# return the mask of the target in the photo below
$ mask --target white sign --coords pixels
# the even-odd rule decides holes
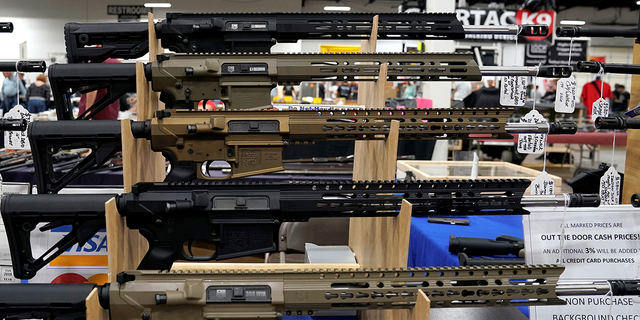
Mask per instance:
[[[27,130],[23,131],[4,131],[4,140],[5,148],[10,149],[30,149],[29,138],[28,140]],[[26,119],[29,123],[31,119],[31,115],[22,105],[17,105],[10,110],[10,111],[6,113],[5,118],[10,119]]]
[[[594,120],[598,117],[607,117],[609,114],[609,104],[606,100],[601,97],[592,104],[592,119],[590,120]]]
[[[561,281],[624,279],[637,278],[637,271],[640,264],[640,217],[636,208],[629,205],[619,205],[599,208],[566,208],[562,207],[548,208],[532,207],[527,209],[532,213],[524,219],[526,264],[562,264],[566,268],[560,278]],[[531,319],[546,320],[594,319],[592,320],[640,319],[640,301],[635,297],[608,297],[607,296],[574,296],[560,297],[568,302],[568,306],[544,306],[531,308]]]
[[[616,169],[611,166],[600,179],[600,186],[599,193],[601,200],[601,205],[615,205],[620,204],[620,194],[621,178],[619,174]]]
[[[518,138],[518,142],[517,151],[522,154],[541,154],[544,150],[546,138],[546,134],[519,134]],[[548,121],[536,110],[532,110],[520,119],[520,123],[542,123]]]
[[[549,175],[545,170],[531,183],[531,195],[554,195],[555,182]]]
[[[506,76],[502,78],[500,90],[500,104],[504,106],[524,106],[527,98],[526,93],[527,79],[523,76]]]
[[[557,83],[557,88],[555,104],[555,111],[561,113],[573,113],[575,109],[576,89],[577,84],[575,79],[573,75],[567,78],[560,79]]]

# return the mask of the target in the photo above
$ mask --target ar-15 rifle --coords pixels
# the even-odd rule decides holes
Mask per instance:
[[[150,120],[132,122],[133,137],[149,139],[153,151],[162,151],[171,164],[171,170],[165,181],[191,181],[195,179],[221,179],[234,178],[283,170],[282,161],[282,149],[288,145],[298,143],[302,144],[323,140],[381,140],[387,137],[392,120],[400,120],[399,140],[465,139],[488,138],[500,139],[511,137],[510,132],[542,132],[552,134],[572,134],[577,131],[574,123],[557,123],[534,125],[507,123],[508,118],[513,112],[511,108],[481,108],[477,109],[454,109],[356,110],[302,111],[203,111],[169,110],[157,111],[157,117]],[[205,175],[200,168],[206,162],[216,160],[231,163],[231,171],[228,177],[214,177]]]
[[[597,129],[609,129],[613,130],[632,129],[640,129],[640,119],[616,116],[617,117],[597,117],[594,123]]]
[[[168,109],[177,108],[194,109],[201,100],[219,99],[225,102],[227,109],[271,106],[270,92],[276,83],[299,83],[305,81],[347,80],[376,81],[381,63],[388,63],[388,80],[424,80],[433,81],[446,80],[480,80],[482,75],[537,75],[541,77],[568,77],[572,73],[569,66],[514,67],[488,67],[486,72],[478,68],[472,54],[436,53],[406,53],[390,54],[368,53],[362,54],[165,54],[157,56],[159,61],[145,64],[145,77],[152,82],[153,91],[161,92],[160,98]],[[108,93],[88,108],[78,119],[88,119],[127,92],[135,90],[135,64],[66,64],[49,67],[49,75],[59,120],[73,120],[72,106],[68,96],[84,87],[89,86],[84,92],[108,87]]]
[[[10,316],[14,319],[47,318],[53,320],[82,319],[86,297],[95,289],[102,309],[109,309],[111,319],[131,320],[146,319],[173,319],[179,314],[182,320],[214,319],[281,319],[286,315],[314,315],[321,310],[411,309],[415,306],[421,289],[429,299],[433,308],[497,306],[538,306],[567,304],[557,296],[574,295],[598,295],[627,296],[640,295],[640,282],[636,280],[619,280],[585,281],[581,283],[558,283],[559,277],[564,270],[564,266],[550,265],[373,269],[266,270],[258,272],[254,270],[188,271],[126,271],[117,275],[117,282],[99,286],[94,284],[0,284],[0,317]]]
[[[513,108],[486,108],[482,109],[374,110],[280,111],[205,111],[165,110],[158,113],[159,117],[151,120],[131,123],[134,137],[151,139],[153,150],[160,151],[170,160],[172,167],[165,181],[191,181],[197,178],[216,179],[205,175],[200,168],[203,163],[216,160],[225,161],[231,164],[231,173],[226,177],[217,177],[217,179],[240,177],[283,170],[282,151],[286,146],[296,143],[310,143],[321,140],[383,140],[388,134],[391,119],[402,121],[399,139],[442,139],[511,138],[510,133],[530,133],[571,134],[576,132],[575,122],[555,122],[548,124],[534,124],[506,123]],[[120,121],[104,120],[98,122],[75,122],[72,131],[64,121],[46,122],[32,122],[28,129],[29,142],[32,146],[38,193],[56,193],[90,168],[100,167],[121,148]],[[90,148],[93,152],[71,171],[59,176],[54,172],[52,155],[60,150],[72,148]]]
[[[520,253],[524,252],[524,241],[516,237],[505,235],[498,236],[495,240],[483,238],[458,237],[450,234],[448,251],[457,255],[461,266],[465,266],[515,264],[525,264],[525,261]],[[470,257],[471,256],[482,256],[478,258]],[[492,257],[494,256],[503,256],[501,257]]]
[[[528,206],[557,206],[555,199],[522,196],[531,182],[527,180],[454,180],[449,181],[385,182],[302,182],[244,183],[233,182],[159,183],[140,183],[134,186],[132,193],[117,195],[83,195],[78,202],[75,195],[8,195],[2,198],[1,212],[9,240],[15,277],[32,278],[38,270],[76,243],[82,244],[104,226],[104,204],[109,198],[116,197],[118,212],[126,218],[129,229],[137,229],[149,241],[150,247],[139,267],[143,269],[169,269],[176,259],[198,261],[215,259],[219,260],[274,251],[276,247],[279,223],[287,221],[306,221],[313,217],[396,216],[403,198],[413,203],[413,215],[447,215],[528,214],[521,203],[526,202]],[[30,234],[39,223],[49,223],[40,231],[64,225],[71,225],[72,231],[40,257],[34,258],[29,246]],[[190,255],[192,245],[195,240],[208,241],[216,246],[216,253],[208,258]],[[599,206],[599,200],[597,195],[570,194],[566,206]],[[182,247],[188,243],[189,254]]]
[[[238,108],[246,109],[271,105],[270,93],[276,83],[298,83],[304,81],[325,81],[333,79],[356,81],[376,81],[381,63],[389,63],[388,77],[390,81],[407,79],[437,81],[463,80],[467,81],[480,80],[482,76],[472,54],[448,53],[409,53],[387,54],[372,53],[360,54],[320,54],[160,54],[157,61],[146,64],[145,73],[147,80],[152,81],[152,90],[161,92],[160,99],[167,109],[178,108],[194,109],[201,100],[219,99],[225,102],[227,110]],[[90,106],[78,119],[88,119],[119,98],[125,93],[135,89],[135,64],[67,64],[50,66],[49,75],[59,120],[73,120],[72,106],[68,96],[86,86],[82,91],[90,91],[105,87],[109,89],[107,94]]]
[[[277,42],[289,43],[304,39],[340,39],[349,40],[370,38],[373,17],[379,15],[377,39],[464,39],[466,34],[509,34],[525,36],[547,36],[549,27],[542,25],[532,25],[489,27],[463,26],[454,13],[241,13],[167,13],[166,19],[155,24],[156,35],[161,41],[163,47],[178,53],[245,52],[270,52],[271,47]],[[140,58],[148,52],[148,23],[67,23],[64,28],[68,59],[70,63],[87,62],[101,62],[110,57],[128,59]]]

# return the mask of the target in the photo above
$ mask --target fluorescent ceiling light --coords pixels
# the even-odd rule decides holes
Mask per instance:
[[[579,20],[563,20],[559,22],[561,23],[559,24],[564,25],[585,25],[586,23],[585,21]]]
[[[636,4],[639,5],[640,5],[640,1],[637,1]]]
[[[170,8],[171,6],[171,4],[169,3],[144,3],[144,7],[155,7]]]
[[[350,7],[346,6],[325,6],[324,9],[326,11],[350,11],[351,9]]]

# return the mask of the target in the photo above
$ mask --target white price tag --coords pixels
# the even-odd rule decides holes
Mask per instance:
[[[616,169],[610,167],[603,176],[600,180],[600,188],[599,193],[601,200],[601,205],[618,205],[620,202],[620,192],[621,178]]]
[[[28,137],[26,129],[25,131],[4,131],[4,140],[5,148],[10,149],[30,149]],[[22,105],[17,105],[10,110],[6,115],[5,118],[12,119],[26,119],[29,123],[31,120],[31,115]]]
[[[526,77],[522,76],[506,76],[502,78],[500,93],[500,104],[504,106],[524,106],[526,101],[526,90],[527,82]]]
[[[562,113],[573,113],[575,109],[576,92],[576,88],[577,84],[575,79],[572,75],[568,78],[564,78],[559,80],[557,84],[557,88],[555,104],[555,111]]]
[[[607,117],[609,114],[609,104],[605,99],[601,98],[597,99],[592,105],[592,119],[590,120],[594,120],[598,117]]]
[[[546,139],[545,138],[546,134],[520,134],[518,138],[518,145],[517,152],[524,154],[541,154],[544,150],[545,143]],[[520,119],[520,123],[542,123],[548,121],[536,110],[532,110]]]
[[[531,183],[531,195],[553,195],[554,193],[555,183],[553,179],[549,175],[545,170]]]

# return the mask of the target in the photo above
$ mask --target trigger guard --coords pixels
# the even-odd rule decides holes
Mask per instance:
[[[180,249],[179,251],[182,259],[189,261],[208,261],[217,260],[217,255],[218,247],[216,244],[216,252],[209,256],[195,256],[192,251],[192,245],[198,240],[189,240],[188,243],[187,247],[189,251],[188,254],[184,249],[184,244],[180,245]]]

